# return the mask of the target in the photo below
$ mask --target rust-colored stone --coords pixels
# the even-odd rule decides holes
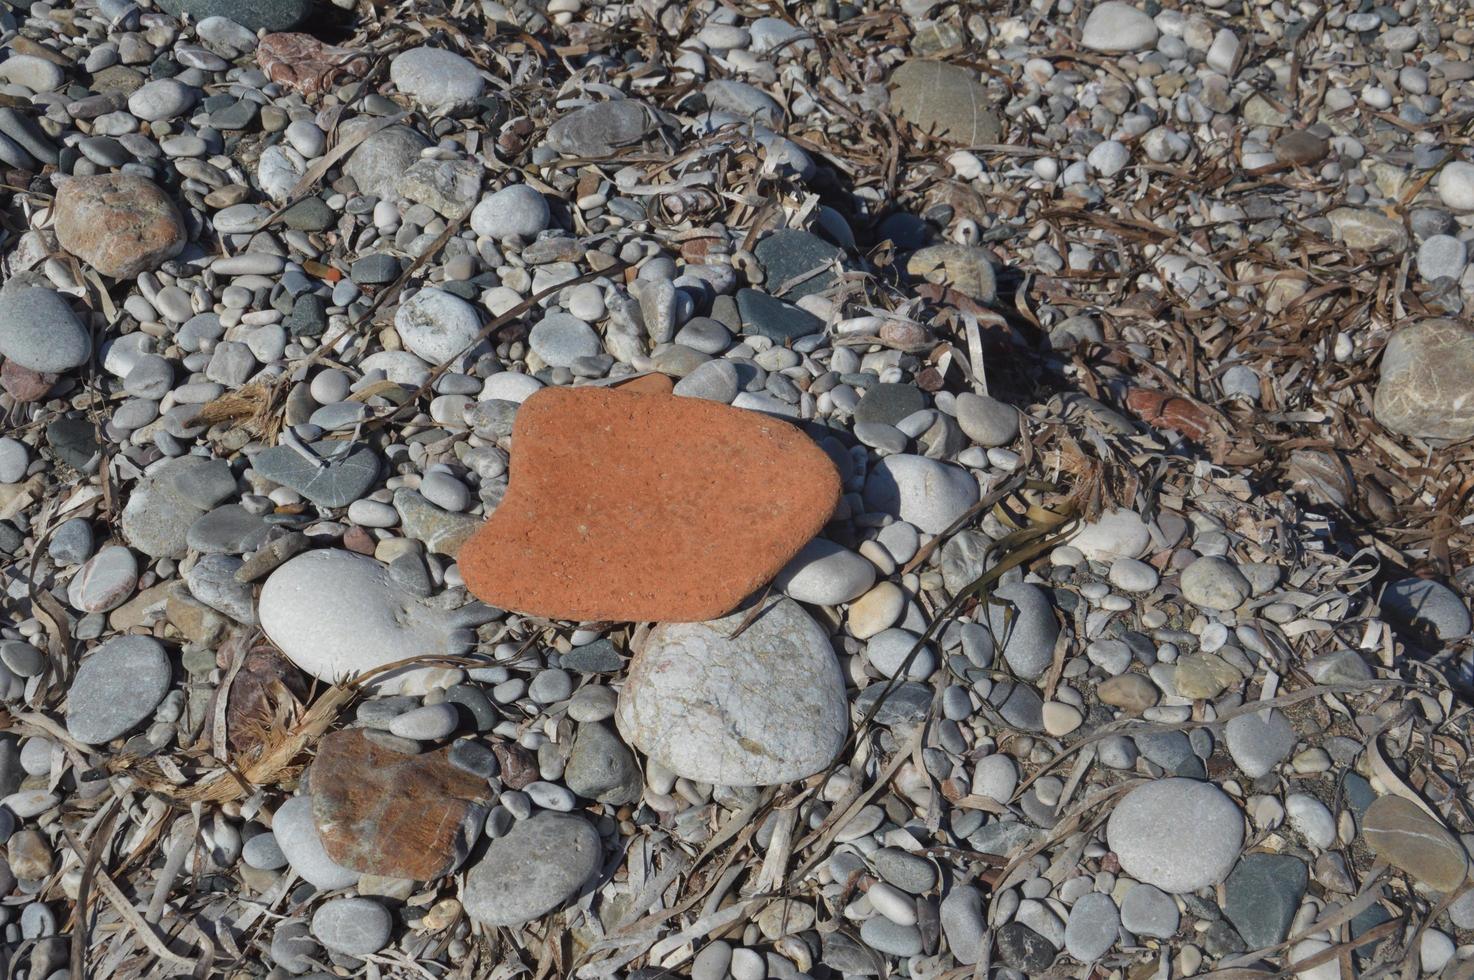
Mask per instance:
[[[1156,427],[1176,431],[1191,439],[1202,441],[1213,435],[1215,430],[1210,418],[1202,408],[1189,400],[1152,390],[1138,388],[1129,391],[1126,398],[1127,407],[1146,422]]]
[[[310,98],[329,90],[341,75],[360,76],[368,70],[368,59],[354,50],[328,45],[309,34],[284,32],[264,35],[260,40],[257,49],[258,65],[270,80],[291,88]]]
[[[826,524],[839,498],[839,475],[827,455],[795,427],[774,418],[699,399],[587,387],[540,389],[523,404],[514,421],[509,489],[501,505],[462,550],[458,560],[469,589],[487,603],[524,613],[578,621],[703,621],[723,616],[780,570]]]
[[[614,385],[619,391],[644,394],[670,395],[673,391],[674,385],[673,379],[663,374],[653,373],[637,377],[632,380]]]
[[[42,400],[56,383],[58,379],[57,375],[33,371],[7,359],[0,366],[0,387],[19,403],[28,403]]]
[[[371,743],[359,730],[344,730],[328,734],[321,742],[309,774],[313,818],[328,856],[342,866],[365,874],[428,881],[452,872],[465,858],[480,831],[491,799],[488,782],[451,764],[448,748],[417,755],[406,755]]]
[[[188,238],[181,214],[167,194],[153,182],[140,176],[117,173],[69,178],[58,187],[55,202],[55,229],[60,246],[106,275],[115,278],[130,278],[154,269],[181,252]]]

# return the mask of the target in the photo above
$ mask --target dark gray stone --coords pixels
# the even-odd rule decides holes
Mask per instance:
[[[256,550],[265,542],[273,527],[262,515],[254,514],[236,503],[216,508],[200,517],[190,525],[186,537],[189,548],[205,554],[228,554],[237,555]]]
[[[323,298],[313,293],[306,293],[297,297],[293,304],[291,311],[283,321],[283,326],[292,337],[320,337],[325,331],[327,324],[326,303]]]
[[[575,647],[561,655],[560,664],[563,669],[581,673],[616,673],[622,668],[624,662],[608,638],[601,638],[583,646]]]
[[[1039,976],[1051,966],[1058,952],[1054,945],[1034,930],[1017,922],[1010,922],[999,928],[995,934],[999,960],[1009,967],[1022,971],[1028,976]]]
[[[1300,859],[1286,854],[1252,853],[1242,858],[1226,880],[1224,914],[1251,949],[1268,947],[1284,940],[1308,885],[1308,869]]]
[[[363,257],[353,262],[350,268],[350,279],[360,285],[381,285],[395,281],[401,273],[400,260],[395,256],[385,253],[375,253]]]
[[[61,461],[78,470],[90,472],[97,464],[100,448],[97,438],[96,425],[91,420],[79,415],[57,417],[47,425],[46,436],[49,446]]]
[[[487,925],[517,925],[546,914],[576,894],[600,867],[602,861],[600,836],[591,824],[581,816],[543,811],[516,823],[507,835],[491,842],[482,860],[469,870],[461,897],[465,911],[472,920]]]
[[[879,383],[867,389],[852,413],[853,420],[857,423],[867,422],[882,423],[893,426],[910,415],[927,407],[927,396],[912,384],[892,383]]]
[[[654,130],[654,121],[649,111],[642,103],[632,100],[617,100],[585,106],[561,117],[548,128],[544,143],[564,155],[597,159],[613,155],[617,149],[638,143]]]
[[[824,327],[823,321],[808,312],[765,293],[752,289],[740,289],[736,298],[744,333],[767,337],[780,344],[820,332]]]
[[[822,292],[838,279],[832,265],[843,255],[838,248],[809,232],[798,229],[782,229],[767,236],[757,243],[754,252],[764,271],[765,289],[790,301]],[[788,282],[806,276],[790,289],[783,289]]]
[[[641,796],[642,776],[634,755],[609,726],[596,722],[580,724],[564,770],[564,783],[579,796],[616,806],[637,801]]]
[[[932,689],[926,685],[914,682],[907,682],[894,685],[876,712],[874,721],[882,726],[889,727],[916,724],[923,720],[929,710],[933,695]],[[876,682],[864,689],[856,698],[854,704],[857,718],[864,718],[879,699],[888,682]]]

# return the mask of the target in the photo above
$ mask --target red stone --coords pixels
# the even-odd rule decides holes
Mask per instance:
[[[1175,431],[1194,440],[1204,440],[1214,434],[1214,427],[1206,412],[1199,406],[1187,399],[1171,396],[1158,391],[1137,388],[1129,391],[1126,400],[1127,407],[1146,422],[1156,427]]]
[[[0,366],[0,387],[19,403],[28,403],[42,400],[56,383],[59,376],[35,371],[21,366],[13,361],[7,360]]]
[[[75,177],[59,185],[55,201],[55,229],[60,246],[109,277],[125,279],[156,269],[165,261],[179,254],[187,240],[186,228],[177,206],[159,186],[144,177],[120,173]]]
[[[833,513],[841,490],[838,473],[826,454],[798,429],[779,419],[699,399],[588,387],[540,389],[521,406],[513,428],[509,487],[503,502],[460,552],[459,564],[470,592],[490,604],[524,613],[576,621],[703,621],[723,616],[770,579],[823,527]]]
[[[340,730],[323,737],[309,774],[313,818],[328,856],[336,863],[361,873],[429,882],[453,871],[465,858],[480,831],[490,800],[490,783],[449,763],[449,748],[410,756],[373,744],[358,730]]]
[[[294,89],[307,97],[316,96],[331,89],[341,75],[360,76],[368,70],[368,59],[354,50],[328,45],[306,33],[274,33],[265,35],[260,39],[257,49],[258,65],[270,80]]]

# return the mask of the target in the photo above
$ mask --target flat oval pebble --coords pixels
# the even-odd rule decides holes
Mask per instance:
[[[44,287],[6,289],[0,292],[0,355],[32,371],[47,373],[58,373],[71,370],[87,362],[91,354],[91,339],[86,329],[67,301],[55,291]]]
[[[68,691],[66,714],[67,731],[78,741],[90,745],[100,745],[127,733],[148,719],[168,691],[172,680],[172,669],[163,647],[150,636],[124,636],[105,641],[82,661]]]
[[[1380,796],[1367,808],[1362,820],[1362,832],[1368,845],[1380,857],[1437,891],[1450,893],[1463,883],[1468,873],[1468,857],[1465,850],[1447,829],[1417,805],[1399,796]]]
[[[379,903],[363,897],[333,898],[319,906],[313,914],[311,925],[312,934],[324,947],[337,953],[360,956],[378,952],[387,944],[391,936],[393,920],[389,910]]]
[[[313,817],[310,797],[298,795],[287,799],[276,810],[272,824],[272,830],[279,848],[294,871],[306,881],[323,891],[349,887],[358,881],[359,873],[339,865],[328,856]]]
[[[331,548],[298,555],[274,571],[261,590],[258,612],[263,630],[297,666],[320,680],[336,682],[409,657],[429,655],[452,656],[461,653],[472,640],[467,628],[484,617],[470,609],[465,615],[439,608],[408,592],[391,577],[388,567],[370,558]],[[378,675],[373,686],[389,694],[413,682],[427,668],[406,668]]]
[[[1243,816],[1228,796],[1212,784],[1179,778],[1165,778],[1136,787],[1119,800],[1107,824],[1107,839],[1112,850],[1117,854],[1123,870],[1139,880],[1173,894],[1180,894],[1218,883],[1225,878],[1238,857],[1243,838]]]
[[[474,921],[491,926],[516,926],[545,914],[574,896],[601,865],[600,837],[591,824],[581,816],[543,812],[516,823],[508,834],[492,842],[481,860],[468,871],[460,898],[467,914]]]
[[[400,51],[390,63],[390,77],[399,90],[430,109],[453,110],[471,104],[481,95],[485,83],[475,65],[455,52],[426,46]]]

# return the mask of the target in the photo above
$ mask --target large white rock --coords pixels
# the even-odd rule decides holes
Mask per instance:
[[[454,359],[475,340],[481,328],[479,313],[471,304],[453,294],[433,288],[421,290],[399,307],[395,317],[395,328],[405,346],[413,353],[432,365]]]
[[[1454,161],[1445,165],[1440,172],[1437,181],[1437,191],[1442,202],[1449,208],[1459,211],[1474,211],[1474,163]]]
[[[416,597],[391,580],[387,567],[376,560],[341,549],[307,551],[272,572],[260,594],[259,615],[264,632],[298,667],[320,680],[333,683],[412,656],[455,656],[465,653],[476,640],[470,627],[490,619],[490,609],[477,603],[457,610],[440,609],[435,600]],[[372,687],[382,693],[420,690],[441,671],[434,667],[410,667],[379,675]]]
[[[850,728],[844,682],[827,633],[795,602],[782,598],[770,601],[744,631],[732,638],[749,613],[745,609],[713,622],[657,624],[634,660],[619,698],[616,719],[623,738],[675,773],[699,782],[736,786],[763,786],[807,778],[830,764]]]
[[[1094,7],[1088,16],[1082,30],[1081,42],[1086,48],[1103,53],[1124,53],[1144,50],[1156,44],[1158,37],[1158,27],[1149,15],[1127,3],[1107,0]]]
[[[478,68],[470,61],[452,51],[424,46],[406,50],[395,56],[390,66],[391,79],[400,91],[430,110],[452,111],[466,107],[480,97],[485,87],[485,82]]]
[[[980,493],[976,479],[966,470],[958,466],[917,455],[898,454],[884,458],[874,467],[865,482],[863,496],[866,507],[875,512],[885,513],[911,524],[929,534],[939,534],[978,501]]]
[[[1107,562],[1120,558],[1138,558],[1147,550],[1151,541],[1150,528],[1134,511],[1118,508],[1102,514],[1098,520],[1084,525],[1068,542],[1077,549],[1088,559]]]

